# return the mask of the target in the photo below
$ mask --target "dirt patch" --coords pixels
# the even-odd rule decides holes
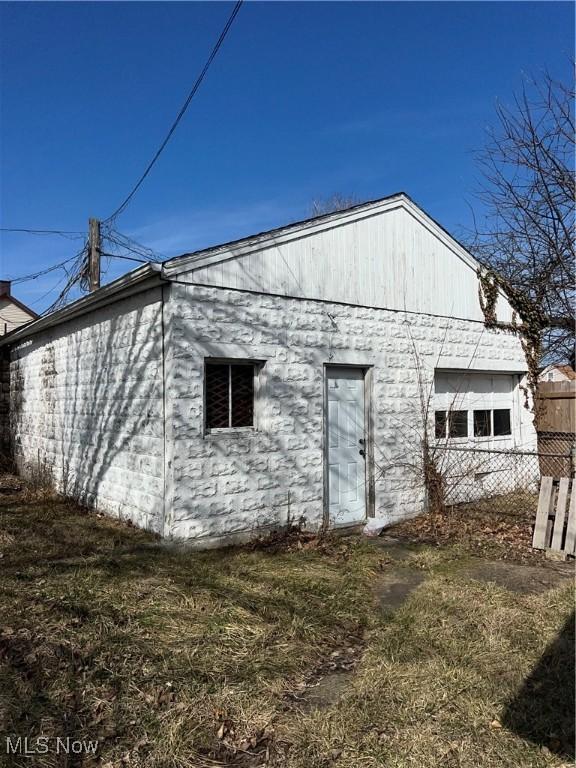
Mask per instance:
[[[395,562],[401,562],[410,558],[415,552],[419,551],[421,547],[416,544],[412,544],[402,539],[384,535],[369,539],[367,540],[380,550],[388,563]]]
[[[305,711],[310,711],[314,709],[326,709],[337,703],[351,682],[352,672],[336,672],[321,679],[312,686],[309,686],[303,693],[300,699],[300,708]]]
[[[461,570],[461,574],[477,581],[492,583],[519,594],[539,594],[545,592],[566,580],[574,577],[574,568],[572,564],[566,564],[561,567],[547,567],[523,565],[501,562],[477,561],[467,565]]]
[[[399,608],[424,579],[424,574],[419,571],[405,569],[404,570],[383,574],[377,581],[374,586],[374,593],[378,601],[380,609],[385,612],[390,612]]]
[[[364,637],[351,635],[349,638],[350,644],[343,648],[332,652],[327,658],[318,665],[314,671],[300,686],[285,697],[288,703],[287,710],[296,708],[308,713],[315,709],[326,709],[336,704],[350,683],[355,670],[360,660],[364,650]]]
[[[332,556],[338,560],[348,560],[350,553],[348,543],[343,535],[339,535],[334,531],[321,533],[303,530],[299,525],[293,525],[269,532],[254,539],[241,547],[234,547],[236,551],[241,550],[265,553],[271,555],[304,551],[314,551],[321,554]]]

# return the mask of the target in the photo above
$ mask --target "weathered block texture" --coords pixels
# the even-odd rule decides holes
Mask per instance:
[[[137,525],[160,532],[162,528],[164,487],[164,437],[161,312],[160,290],[156,289],[123,300],[35,335],[13,348],[11,370],[11,420],[15,460],[23,474],[39,469],[49,472],[56,487],[66,494],[112,515],[131,520]]]
[[[263,528],[302,518],[311,529],[321,524],[325,502],[324,455],[325,365],[355,365],[371,372],[368,377],[374,462],[374,513],[390,522],[422,511],[426,500],[418,461],[424,427],[420,395],[430,393],[436,368],[516,372],[518,383],[525,364],[520,344],[513,335],[489,331],[479,322],[253,293],[245,291],[173,283],[160,288],[144,292],[32,336],[12,349],[11,378],[12,434],[15,458],[24,474],[39,465],[48,469],[58,489],[82,501],[171,538],[193,539],[197,545],[207,546],[253,535]],[[254,360],[261,363],[255,409],[256,429],[209,434],[204,427],[204,368],[206,358]],[[517,406],[514,440],[526,446],[535,438],[528,412]]]
[[[308,526],[317,527],[322,521],[324,497],[324,368],[327,363],[361,366],[372,370],[371,407],[374,439],[375,513],[391,521],[420,513],[426,500],[419,470],[420,441],[424,432],[420,393],[428,393],[433,385],[435,368],[520,372],[526,367],[519,341],[513,335],[488,331],[483,323],[315,301],[285,298],[217,288],[172,284],[166,306],[167,495],[165,535],[211,543],[233,535],[255,532],[258,528],[304,517]],[[205,434],[203,384],[205,357],[264,360],[260,376],[260,389],[256,404],[257,428],[251,432]],[[535,435],[528,415],[516,414],[524,445]]]

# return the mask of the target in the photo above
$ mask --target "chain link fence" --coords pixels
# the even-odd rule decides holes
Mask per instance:
[[[475,508],[482,507],[484,511],[504,515],[525,516],[534,514],[536,510],[541,476],[548,475],[555,477],[573,477],[575,468],[574,439],[570,442],[564,441],[559,447],[563,449],[555,453],[548,451],[544,452],[539,442],[539,450],[531,451],[472,448],[450,448],[443,470],[445,503],[449,507],[473,504]]]
[[[572,477],[575,467],[576,445],[576,434],[567,432],[538,431],[538,450],[540,457],[540,467],[542,476],[563,477]]]

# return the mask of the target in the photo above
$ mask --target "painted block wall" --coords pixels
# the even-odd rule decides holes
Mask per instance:
[[[22,473],[48,472],[59,490],[108,514],[131,520],[137,525],[158,532],[162,531],[164,484],[164,436],[161,315],[160,288],[125,299],[37,334],[12,350],[11,377],[12,425],[15,460]]]
[[[0,469],[10,471],[13,469],[12,460],[12,442],[10,432],[10,352],[6,349],[0,349]]]
[[[432,386],[435,367],[515,372],[526,370],[520,343],[513,335],[487,330],[483,323],[223,289],[173,283],[167,292],[166,317],[167,498],[165,536],[195,539],[197,544],[208,546],[255,533],[258,527],[285,523],[287,518],[305,517],[308,527],[318,527],[323,515],[324,364],[344,364],[371,367],[375,471],[375,513],[390,522],[422,512],[425,500],[418,474],[405,466],[415,462],[422,429],[420,392]],[[204,434],[204,358],[261,359],[260,390],[257,402],[257,431],[225,434]],[[523,443],[536,439],[528,413],[522,416]]]
[[[261,528],[304,517],[309,528],[318,527],[323,515],[324,365],[345,364],[370,368],[375,466],[375,513],[390,522],[420,512],[425,502],[419,475],[405,466],[414,462],[422,429],[417,367],[426,390],[432,385],[435,367],[518,372],[525,368],[522,350],[515,336],[486,330],[482,323],[222,289],[172,283],[164,287],[164,379],[163,374],[161,289],[146,291],[36,335],[13,348],[11,368],[12,426],[16,461],[24,474],[39,464],[47,469],[60,490],[105,512],[172,538],[193,539],[197,546],[211,546],[251,536]],[[262,360],[256,432],[206,435],[204,428],[204,362],[206,357]],[[528,413],[521,412],[523,445],[535,438]]]

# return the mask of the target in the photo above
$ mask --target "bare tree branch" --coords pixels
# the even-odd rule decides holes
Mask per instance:
[[[541,340],[544,357],[550,362],[572,360],[574,347],[574,304],[575,284],[574,203],[576,192],[574,161],[574,88],[553,80],[547,73],[540,82],[529,82],[515,99],[512,108],[497,105],[497,126],[489,132],[486,146],[478,156],[478,164],[483,177],[479,197],[485,206],[486,213],[483,226],[475,222],[476,232],[471,248],[480,261],[502,277],[515,292],[534,304],[541,321]]]
[[[310,216],[313,217],[323,215],[348,209],[360,204],[363,202],[353,195],[344,195],[337,193],[327,198],[318,198],[312,201],[310,208]]]

